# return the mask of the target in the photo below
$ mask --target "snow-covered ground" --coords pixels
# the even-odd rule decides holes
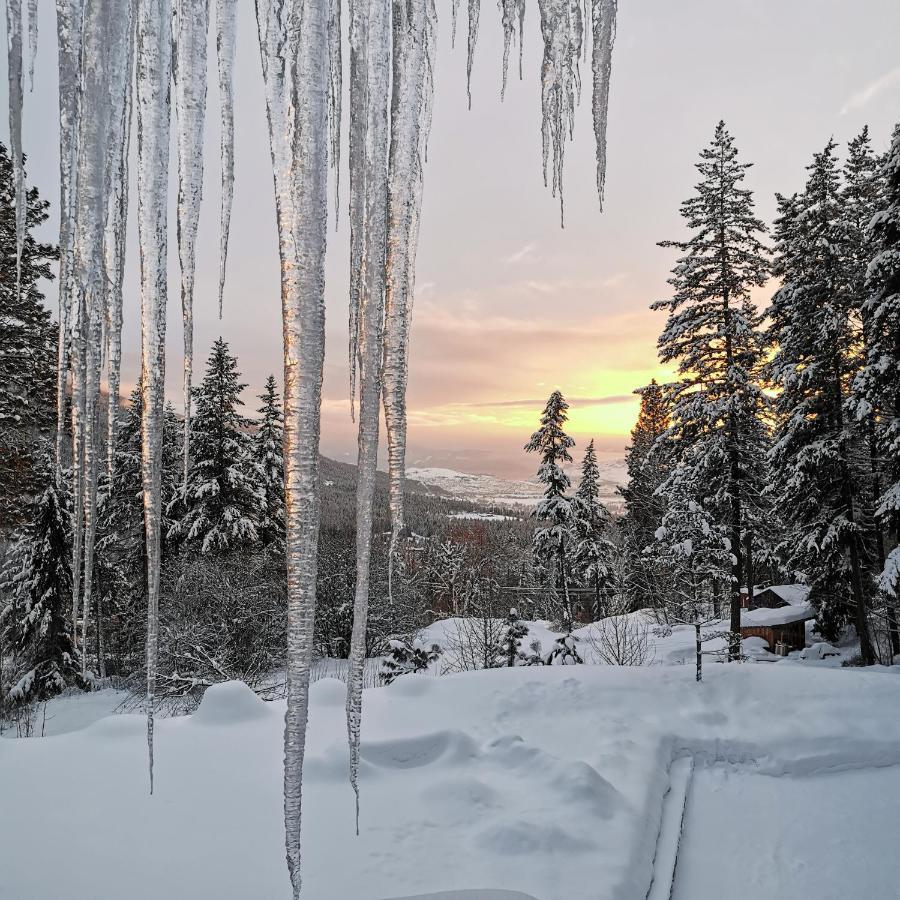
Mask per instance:
[[[849,841],[865,858],[873,893],[818,893],[816,897],[890,896],[874,888],[900,880],[897,854],[866,851],[867,832],[854,812],[846,827],[834,812],[819,815],[823,793],[832,793],[838,806],[854,795],[896,794],[897,781],[863,778],[854,771],[900,764],[900,693],[897,680],[878,671],[824,669],[803,664],[709,665],[704,683],[696,685],[691,666],[506,668],[444,677],[404,676],[388,687],[365,691],[361,835],[355,837],[353,795],[348,783],[343,683],[327,678],[313,684],[305,790],[304,834],[305,896],[318,900],[378,900],[443,892],[507,890],[540,900],[644,900],[653,877],[663,806],[673,760],[693,756],[697,784],[706,765],[729,764],[731,773],[751,773],[720,806],[761,827],[783,815],[781,795],[794,811],[789,821],[817,836],[817,843]],[[264,703],[238,682],[211,688],[195,715],[158,721],[156,795],[147,795],[145,724],[139,715],[109,716],[78,730],[50,737],[0,741],[0,797],[15,814],[0,817],[0,897],[35,900],[64,896],[95,899],[289,897],[283,857],[281,777],[283,702]],[[684,896],[747,896],[727,886],[730,870],[699,867]],[[744,854],[747,873],[778,836],[777,831]],[[880,811],[870,826],[897,835]],[[795,860],[814,839],[790,845]],[[715,772],[698,797],[716,793]],[[720,835],[724,854],[740,837]]]

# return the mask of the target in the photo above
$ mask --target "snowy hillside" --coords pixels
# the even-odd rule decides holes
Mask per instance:
[[[541,900],[645,900],[654,881],[665,886],[681,839],[673,896],[682,900],[766,896],[769,900],[895,897],[899,877],[893,799],[900,790],[900,695],[895,678],[877,671],[825,670],[784,665],[718,665],[699,686],[689,666],[514,668],[445,677],[405,676],[386,688],[366,691],[361,770],[362,814],[360,837],[354,835],[353,797],[348,785],[343,683],[328,678],[313,685],[304,798],[304,896],[317,900],[379,900],[443,892],[457,900],[467,891],[505,890]],[[97,900],[176,898],[231,900],[286,897],[281,822],[283,702],[264,704],[239,682],[211,688],[195,716],[158,722],[156,795],[147,795],[145,721],[134,715],[115,716],[53,738],[0,741],[0,795],[17,815],[0,817],[0,896],[26,900],[57,898],[63,872],[67,896]],[[683,834],[678,826],[686,793],[690,798]],[[774,859],[784,862],[755,867],[747,861]]]
[[[535,480],[518,480],[506,479],[492,475],[463,473],[452,469],[433,467],[410,467],[407,473],[408,479],[440,490],[450,496],[491,507],[533,507],[543,492],[543,486]],[[600,499],[613,510],[621,508],[621,498],[617,492],[618,487],[627,482],[627,472],[624,461],[615,460],[599,464],[600,476]],[[574,470],[569,473],[573,480],[573,487],[577,487],[577,474]]]

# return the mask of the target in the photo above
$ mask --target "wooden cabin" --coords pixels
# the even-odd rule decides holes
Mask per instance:
[[[776,652],[777,645],[784,645],[788,651],[804,649],[806,642],[806,622],[814,618],[815,614],[808,600],[809,588],[804,585],[791,584],[758,588],[754,593],[752,608],[741,610],[741,638],[759,637],[766,641],[771,651]]]

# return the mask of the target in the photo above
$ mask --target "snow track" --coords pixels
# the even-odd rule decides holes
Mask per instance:
[[[682,838],[686,808],[694,769],[694,757],[686,756],[674,759],[669,769],[670,787],[664,798],[659,834],[653,869],[653,878],[646,900],[671,900],[679,850]]]

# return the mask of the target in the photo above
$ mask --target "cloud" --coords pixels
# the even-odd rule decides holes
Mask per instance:
[[[852,96],[845,102],[840,111],[841,115],[845,115],[850,111],[864,107],[877,96],[886,90],[894,86],[900,86],[900,67],[896,67],[878,78],[870,82]]]
[[[546,397],[537,399],[522,399],[472,402],[458,405],[470,408],[521,408],[542,407],[546,402]],[[634,403],[634,395],[613,395],[594,397],[568,397],[567,399],[570,404],[581,406],[598,406],[613,405],[621,403]]]
[[[503,261],[509,265],[516,265],[524,262],[535,261],[534,252],[537,248],[536,243],[530,242],[508,256],[504,257]]]

